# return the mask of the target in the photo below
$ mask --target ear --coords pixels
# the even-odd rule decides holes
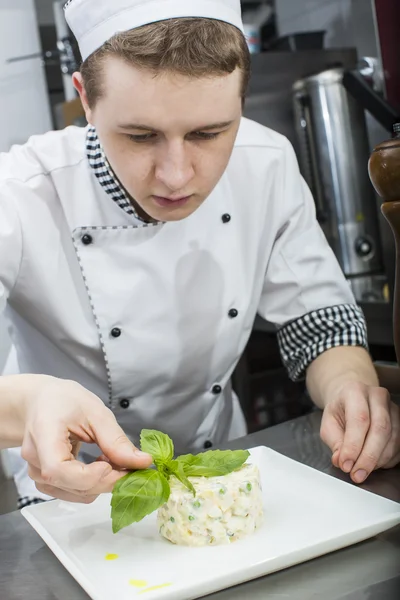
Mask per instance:
[[[84,85],[82,76],[80,72],[75,72],[72,77],[73,84],[79,95],[85,112],[86,119],[89,124],[92,124],[93,113],[89,105],[86,92]]]

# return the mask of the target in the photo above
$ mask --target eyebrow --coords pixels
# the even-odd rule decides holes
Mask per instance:
[[[151,132],[159,133],[157,130],[150,126],[142,124],[135,124],[130,123],[126,124],[120,124],[117,126],[121,129],[130,130],[153,131]],[[222,129],[232,125],[233,121],[228,121],[205,125],[194,129],[193,131],[206,131],[216,129]]]

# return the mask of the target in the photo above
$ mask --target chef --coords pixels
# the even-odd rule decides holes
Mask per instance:
[[[15,376],[0,378],[0,399],[14,396],[35,407],[43,397],[52,410],[28,412],[21,453],[41,495],[79,501],[110,490],[122,467],[145,466],[148,457],[126,461],[110,455],[115,429],[99,438],[90,426],[98,420],[92,397],[101,400],[133,442],[144,426],[162,430],[172,437],[178,452],[188,447],[208,449],[246,433],[244,418],[229,381],[247,342],[257,313],[276,325],[282,358],[292,380],[305,379],[311,398],[324,412],[321,434],[332,453],[332,461],[360,483],[375,469],[399,463],[399,410],[380,386],[368,352],[364,317],[316,220],[313,198],[300,174],[293,149],[283,136],[241,116],[249,74],[249,54],[242,30],[240,0],[71,0],[65,6],[65,16],[79,43],[83,64],[73,80],[86,112],[88,128],[71,127],[36,137],[0,157],[0,304],[10,323],[15,361],[10,370]],[[78,441],[96,442],[106,451],[94,468],[108,471],[102,479],[98,471],[82,483],[82,465],[76,457]],[[70,401],[82,407],[71,420],[65,418],[63,407]]]

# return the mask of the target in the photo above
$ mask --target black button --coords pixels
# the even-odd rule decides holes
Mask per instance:
[[[208,449],[212,448],[213,445],[211,441],[210,442],[209,440],[204,443],[204,449]]]
[[[238,315],[239,314],[237,309],[231,309],[228,314],[231,319],[232,317],[232,319],[237,317]]]
[[[125,409],[129,408],[130,404],[130,401],[127,399],[122,399],[120,402],[120,404],[121,408]]]
[[[220,385],[217,384],[213,386],[212,391],[213,394],[218,395],[222,392],[222,389]]]
[[[117,328],[113,328],[111,332],[112,337],[117,338],[121,336],[121,329]]]
[[[231,217],[230,214],[226,213],[222,215],[222,222],[225,224],[230,222],[231,221]]]
[[[93,243],[93,239],[91,235],[87,234],[84,234],[86,235],[83,235],[81,240],[84,245],[89,245]]]

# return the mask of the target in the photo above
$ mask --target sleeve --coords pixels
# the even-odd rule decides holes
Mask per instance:
[[[301,175],[293,148],[288,142],[278,176],[281,178],[281,198],[274,198],[274,202],[279,202],[280,214],[279,227],[268,264],[258,310],[260,316],[276,325],[281,357],[291,379],[296,380],[304,379],[306,370],[310,363],[324,351],[336,346],[361,346],[368,349],[366,325],[363,313],[356,303],[350,287],[330,246],[316,219],[315,203],[309,189]]]
[[[22,254],[22,239],[20,222],[15,205],[9,193],[0,188],[0,314],[3,313],[9,297],[14,287],[18,277]]]

